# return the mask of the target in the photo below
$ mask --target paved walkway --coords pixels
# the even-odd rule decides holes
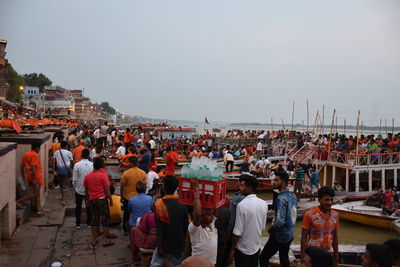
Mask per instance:
[[[46,215],[39,217],[29,217],[25,223],[18,227],[12,239],[3,241],[0,253],[0,266],[14,267],[33,266],[47,267],[56,261],[61,262],[63,267],[97,266],[101,267],[116,266],[131,266],[131,256],[130,251],[127,246],[129,244],[128,237],[124,236],[119,228],[112,228],[111,232],[117,235],[114,246],[106,247],[102,247],[100,243],[94,250],[91,245],[91,233],[90,228],[86,227],[79,229],[75,229],[75,218],[72,211],[74,204],[73,196],[71,193],[66,206],[62,208],[59,197],[60,193],[55,190],[50,190],[46,200],[44,208],[50,210]]]

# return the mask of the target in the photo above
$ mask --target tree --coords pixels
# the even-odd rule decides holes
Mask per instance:
[[[24,86],[24,78],[14,70],[11,64],[8,64],[6,69],[7,73],[7,83],[9,84],[9,88],[6,95],[6,99],[12,102],[15,102],[22,103],[22,100],[23,90],[20,89],[21,86]]]
[[[104,110],[105,111],[110,114],[112,114],[112,115],[116,113],[116,110],[112,107],[110,106],[108,102],[102,102],[100,105]]]
[[[23,75],[25,83],[28,86],[34,86],[39,87],[40,92],[43,92],[44,88],[44,86],[50,86],[52,85],[52,81],[47,77],[44,74],[40,73],[39,75],[36,73],[31,73],[29,74],[25,74]]]

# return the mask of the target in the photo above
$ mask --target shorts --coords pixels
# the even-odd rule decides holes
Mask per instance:
[[[302,189],[302,180],[298,181],[297,179],[295,182],[294,189],[295,194],[297,192],[301,193]]]
[[[109,226],[110,218],[110,214],[108,201],[106,198],[103,198],[99,199],[89,200],[90,217],[91,217],[89,221],[91,226],[100,226],[100,223],[103,227],[107,227]]]
[[[316,194],[318,190],[318,186],[313,184],[311,186],[311,194]]]
[[[58,175],[59,183],[61,191],[69,191],[69,190],[71,183],[71,178],[66,175]]]
[[[36,179],[34,184],[33,181],[34,180],[28,180],[29,187],[30,186],[35,188],[36,187],[44,186],[44,182],[43,179],[39,178],[41,179]]]

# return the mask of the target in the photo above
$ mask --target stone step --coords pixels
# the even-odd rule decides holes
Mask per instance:
[[[30,213],[30,205],[27,205],[22,208],[20,208],[16,209],[16,222],[17,226],[19,226],[23,224],[26,220]]]

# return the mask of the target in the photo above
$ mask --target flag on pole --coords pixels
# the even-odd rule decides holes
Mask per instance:
[[[205,122],[206,124],[210,124],[206,116],[205,118]]]

